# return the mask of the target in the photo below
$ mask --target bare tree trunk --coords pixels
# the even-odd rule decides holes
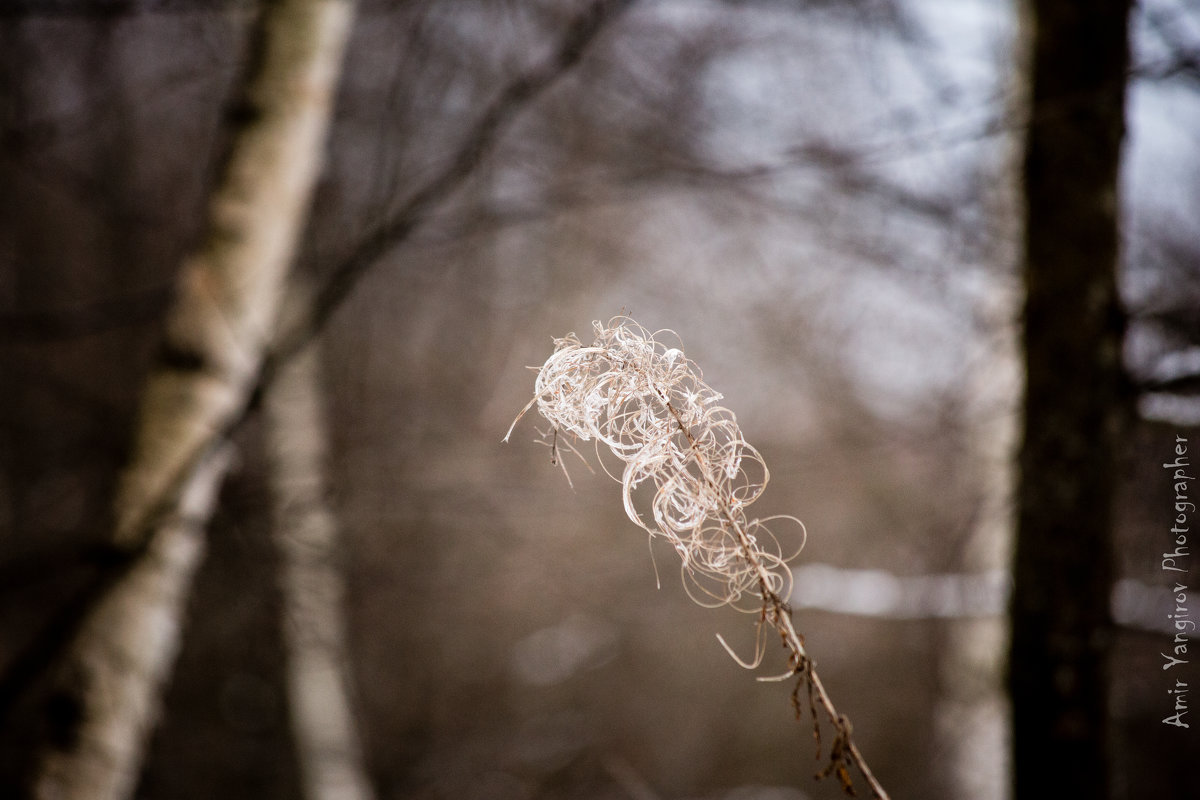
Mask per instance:
[[[985,800],[1004,800],[1008,795],[1008,708],[1002,680],[1008,630],[1003,617],[978,616],[947,622],[945,643],[938,653],[938,668],[942,684],[935,718],[949,783],[949,796]],[[991,357],[985,373],[972,375],[972,467],[978,471],[981,487],[977,519],[964,544],[958,567],[968,574],[982,574],[1007,568],[1012,544],[1011,503],[1013,466],[1012,462],[1020,363],[1010,309],[1016,305],[1009,284],[992,287],[996,306],[988,316],[995,321],[985,333]]]
[[[1124,128],[1124,92],[1128,59],[1127,28],[1130,0],[1105,0],[1082,6],[1057,0],[1035,0],[1031,116],[1025,158],[1025,267],[1024,349],[1027,381],[1017,495],[1017,526],[1009,681],[1013,702],[1015,798],[1064,797],[1099,800],[1107,798],[1108,662],[1111,647],[1112,507],[1119,436],[1131,410],[1121,364],[1123,316],[1117,291],[1118,237],[1117,174]]]
[[[123,576],[122,582],[91,615],[75,641],[64,681],[51,706],[60,728],[74,727],[59,733],[42,766],[36,789],[39,798],[119,798],[130,794],[139,774],[144,740],[153,719],[158,687],[165,681],[179,641],[179,621],[192,574],[204,551],[203,526],[208,517],[229,458],[229,451],[218,451],[201,462],[174,508],[178,516],[161,524],[137,563]]]
[[[967,537],[958,567],[968,573],[1010,569],[1013,544],[1013,499],[1016,467],[1014,461],[1023,375],[1017,321],[1021,297],[1018,260],[1021,253],[1021,161],[1023,138],[1018,122],[1028,119],[1028,61],[1031,39],[1028,9],[1022,6],[1008,52],[1019,67],[1009,70],[1005,117],[1013,122],[1013,132],[1005,137],[998,150],[993,181],[982,198],[989,220],[989,242],[985,257],[993,266],[986,298],[978,308],[978,335],[987,354],[967,376],[970,420],[972,466],[977,472],[981,491],[975,524]],[[947,625],[947,639],[938,656],[942,693],[935,713],[941,747],[947,754],[948,796],[981,800],[1005,800],[1011,795],[1010,708],[1003,681],[1009,634],[1007,620],[999,615],[964,619]]]
[[[317,338],[313,340],[281,366],[265,398],[264,417],[274,509],[275,539],[281,555],[281,582],[291,724],[298,753],[304,794],[307,800],[369,800],[373,795],[364,767],[351,699],[351,673],[343,609],[345,586],[340,570],[338,527],[327,500],[325,469],[328,446]]]
[[[146,386],[136,443],[116,501],[116,542],[140,555],[84,621],[66,657],[65,679],[51,707],[52,740],[34,787],[40,799],[123,798],[133,790],[161,691],[179,644],[182,611],[191,580],[203,552],[202,528],[225,470],[222,435],[253,389],[274,325],[285,278],[321,164],[332,99],[353,9],[352,0],[278,0],[267,5],[259,24],[251,76],[227,161],[211,202],[207,233],[201,249],[184,264],[176,302],[168,317],[164,348]]]

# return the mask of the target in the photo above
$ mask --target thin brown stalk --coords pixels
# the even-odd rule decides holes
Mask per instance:
[[[837,732],[836,740],[844,743],[844,758],[839,758],[836,744],[830,766],[817,775],[822,777],[835,771],[848,793],[853,794],[852,785],[844,769],[846,760],[851,762],[860,772],[871,788],[873,797],[883,800],[889,800],[887,793],[879,783],[851,736],[851,726],[848,718],[838,712],[817,673],[800,636],[794,627],[791,610],[769,586],[767,573],[756,553],[756,548],[733,515],[724,510],[726,520],[736,534],[744,557],[757,574],[764,607],[763,617],[774,625],[790,655],[791,672],[798,677],[796,688],[797,693],[806,685],[811,688],[817,702],[826,714]],[[692,434],[668,399],[664,397],[663,402],[699,460],[703,457]],[[819,726],[814,718],[814,734],[818,741],[818,759],[819,755]],[[800,706],[795,705],[799,719]]]

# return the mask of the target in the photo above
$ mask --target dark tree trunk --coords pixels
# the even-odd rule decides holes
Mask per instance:
[[[1112,579],[1111,528],[1118,441],[1131,407],[1120,360],[1124,320],[1115,283],[1119,244],[1117,176],[1123,134],[1129,0],[1102,0],[1092,3],[1033,0],[1032,104],[1024,168],[1026,210],[1024,277],[1027,293],[1023,324],[1027,382],[1017,498],[1017,536],[1009,681],[1013,704],[1015,798],[1062,797],[1099,800],[1107,797],[1107,664],[1112,637],[1109,601]]]

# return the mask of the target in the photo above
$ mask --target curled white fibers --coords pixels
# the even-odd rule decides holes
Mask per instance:
[[[820,729],[816,708],[821,707],[835,731],[828,764],[817,776],[836,775],[847,793],[853,794],[849,769],[853,765],[865,776],[875,798],[888,799],[852,739],[850,721],[835,709],[793,624],[786,599],[790,594],[792,577],[787,562],[801,551],[806,537],[804,525],[793,516],[748,519],[745,509],[762,494],[770,475],[760,453],[744,440],[733,413],[718,403],[723,397],[704,382],[699,367],[684,356],[678,336],[669,330],[651,332],[628,317],[617,316],[605,324],[594,322],[595,341],[586,346],[574,333],[554,340],[555,350],[538,371],[533,398],[519,414],[504,438],[507,442],[518,421],[535,405],[552,426],[542,437],[560,464],[559,443],[577,452],[573,441],[594,441],[601,467],[622,484],[623,505],[629,518],[653,537],[666,538],[681,556],[684,587],[699,604],[760,612],[755,657],[747,662],[725,647],[742,666],[756,668],[765,652],[764,631],[773,630],[788,653],[788,671],[776,679],[797,678],[791,698],[798,719],[803,707],[800,693],[806,690],[820,756]],[[619,477],[603,463],[606,450],[623,463]]]
[[[534,405],[552,425],[553,446],[562,435],[603,445],[624,463],[620,476],[625,511],[632,521],[651,534],[667,539],[681,556],[685,588],[693,599],[705,606],[730,605],[744,611],[760,611],[765,594],[786,599],[791,591],[791,572],[786,563],[802,549],[806,533],[802,522],[791,515],[749,520],[745,509],[763,492],[770,475],[760,454],[743,437],[732,411],[718,404],[723,397],[704,382],[700,368],[683,354],[678,337],[671,331],[651,332],[628,317],[616,317],[606,324],[594,322],[595,342],[587,347],[573,334],[555,340],[555,350],[538,372],[534,399],[521,414]],[[791,544],[786,551],[779,534]]]

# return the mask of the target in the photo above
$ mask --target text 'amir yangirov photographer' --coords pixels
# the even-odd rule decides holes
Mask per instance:
[[[1174,462],[1163,464],[1164,468],[1172,471],[1174,523],[1170,531],[1174,550],[1162,553],[1161,568],[1172,580],[1171,593],[1174,600],[1174,610],[1168,613],[1168,620],[1173,623],[1174,633],[1169,652],[1160,653],[1165,661],[1162,670],[1170,672],[1174,683],[1166,690],[1169,697],[1168,715],[1162,723],[1181,728],[1190,728],[1185,718],[1189,711],[1187,699],[1189,685],[1177,668],[1189,664],[1188,654],[1189,634],[1196,631],[1196,622],[1190,618],[1188,606],[1188,586],[1183,582],[1189,570],[1190,551],[1189,546],[1189,515],[1196,511],[1195,503],[1189,500],[1189,482],[1196,479],[1190,475],[1187,438],[1175,435]]]

